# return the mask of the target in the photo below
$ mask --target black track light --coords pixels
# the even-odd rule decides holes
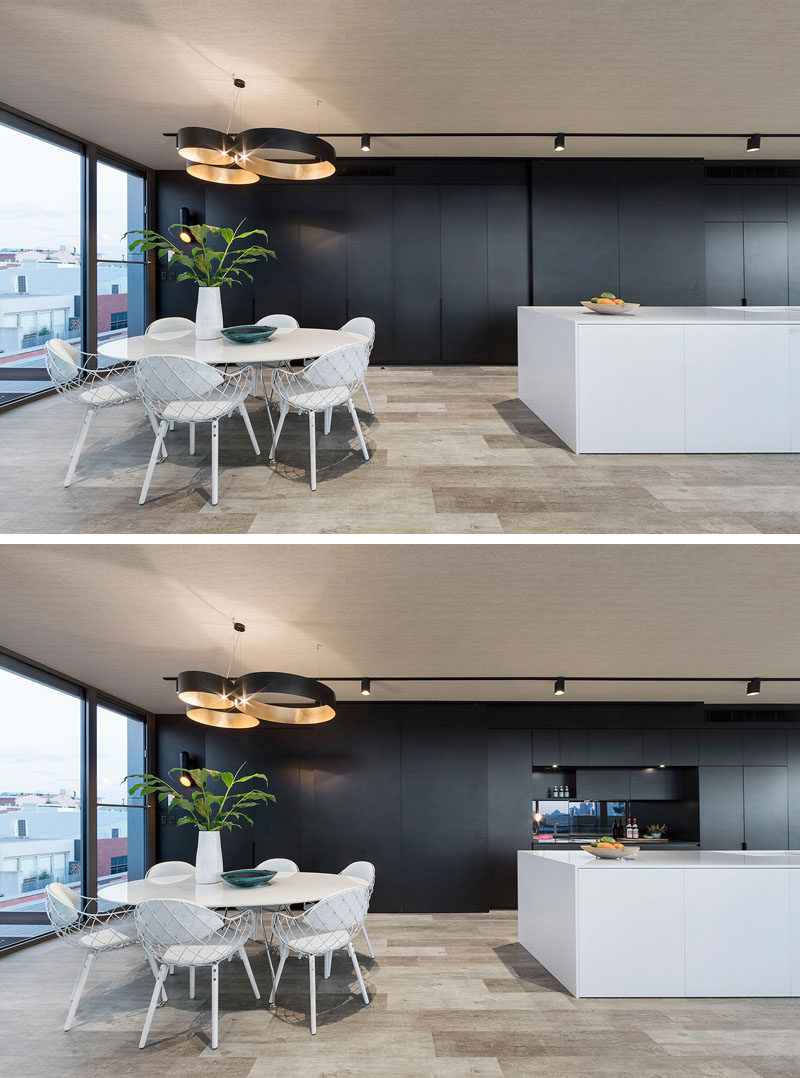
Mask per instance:
[[[361,145],[360,147],[362,152],[370,152],[371,148],[371,136],[367,135],[362,135],[361,140]]]
[[[761,678],[751,678],[747,683],[746,695],[749,697],[759,695],[761,691]]]
[[[366,697],[371,695],[371,680],[368,678],[363,678],[361,681],[361,695]]]
[[[178,236],[181,242],[189,244],[193,241],[193,237],[189,229],[191,222],[190,210],[186,207],[182,207],[180,211],[180,230]]]
[[[761,136],[757,134],[754,134],[748,137],[746,147],[746,152],[758,152],[761,148]]]
[[[565,678],[557,678],[554,683],[554,689],[553,691],[555,696],[561,696],[565,694]]]
[[[179,784],[185,787],[191,787],[193,784],[193,779],[189,772],[191,764],[190,757],[188,752],[183,751],[179,753],[179,765],[178,780]]]
[[[554,143],[554,152],[563,152],[565,149],[565,134],[560,133],[555,136]]]

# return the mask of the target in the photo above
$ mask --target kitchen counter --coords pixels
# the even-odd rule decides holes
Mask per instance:
[[[581,307],[532,307],[518,307],[518,382],[520,399],[576,453],[623,453],[800,452],[800,307],[644,307],[629,315],[603,316]]]
[[[576,997],[740,997],[800,995],[800,851],[642,850],[634,859],[602,860],[581,851],[552,849],[518,852],[519,941]]]

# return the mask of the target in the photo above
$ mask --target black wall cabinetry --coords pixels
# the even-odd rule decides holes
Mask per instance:
[[[698,747],[699,735],[696,729],[679,729],[669,730],[669,744],[670,748],[669,757],[666,762],[675,766],[696,766],[699,761],[699,751]]]
[[[645,769],[635,769],[630,771],[630,800],[679,800],[684,797],[682,772],[665,768],[652,767]]]
[[[748,849],[787,849],[788,842],[787,770],[785,766],[743,766],[744,823],[745,839]]]
[[[590,766],[641,766],[643,762],[642,733],[638,730],[614,730],[604,731],[590,730],[588,740],[588,761]]]
[[[576,796],[581,799],[590,800],[627,800],[631,797],[630,778],[630,772],[626,769],[581,769],[576,772]]]
[[[584,730],[562,729],[559,733],[559,762],[562,766],[573,767],[587,766],[589,762],[588,749],[588,732]]]
[[[739,850],[744,839],[743,788],[743,771],[741,766],[700,766],[699,773],[700,832],[701,846],[706,849],[720,849]]]
[[[515,908],[517,901],[517,850],[529,848],[532,833],[531,810],[531,731],[522,729],[492,730],[487,731],[488,848],[489,902],[490,908]]]

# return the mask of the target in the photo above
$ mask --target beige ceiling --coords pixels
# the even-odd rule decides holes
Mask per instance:
[[[226,0],[4,0],[1,26],[0,100],[155,168],[176,167],[174,148],[160,133],[186,125],[225,126],[230,108],[232,73],[245,77],[244,126],[292,126],[311,131],[490,131],[800,132],[800,4],[795,0],[474,0]],[[670,140],[607,142],[571,140],[568,152],[581,155],[744,157],[742,141]],[[441,143],[424,140],[375,140],[375,153],[387,155],[550,155],[552,141],[447,140]],[[800,158],[800,142],[764,142],[762,157]],[[355,141],[341,140],[336,146],[342,155],[358,153]]]
[[[315,545],[58,545],[4,545],[0,551],[0,644],[150,710],[177,710],[174,689],[161,679],[188,667],[226,671],[234,617],[246,623],[242,659],[247,669],[280,669],[313,676],[637,675],[642,676],[800,676],[800,547],[791,545]],[[552,699],[552,684],[386,684],[375,684],[373,699]],[[704,699],[708,702],[745,703],[744,686],[571,684],[566,699]],[[800,702],[800,685],[765,684],[760,703]],[[358,687],[333,684],[341,698],[358,698]]]

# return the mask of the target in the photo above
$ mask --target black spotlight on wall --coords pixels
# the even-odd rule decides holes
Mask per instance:
[[[182,207],[180,211],[180,230],[178,234],[180,241],[187,244],[193,242],[193,237],[189,229],[191,222],[190,210],[186,207]]]
[[[361,143],[360,147],[362,152],[371,152],[371,136],[367,135],[362,135],[361,139]]]
[[[554,152],[563,152],[565,149],[565,135],[560,133],[555,136],[554,143]]]
[[[751,678],[747,683],[746,695],[749,697],[759,695],[761,691],[761,679],[757,678]]]
[[[361,690],[360,688],[361,695],[367,697],[371,695],[371,680],[368,678],[363,678],[361,681]]]
[[[757,134],[754,134],[748,137],[746,145],[746,152],[756,152],[760,150],[761,146],[761,136]]]
[[[554,683],[554,689],[553,691],[555,696],[561,696],[565,694],[565,678],[557,678]]]
[[[179,765],[178,780],[179,784],[185,787],[191,787],[194,783],[192,777],[189,772],[191,767],[190,757],[188,752],[183,751],[179,753]]]

